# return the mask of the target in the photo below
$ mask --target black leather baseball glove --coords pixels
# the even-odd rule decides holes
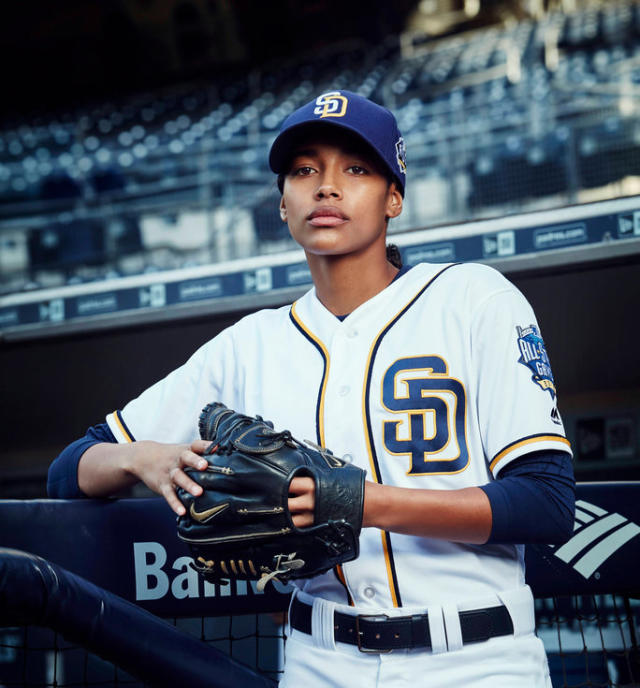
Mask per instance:
[[[288,430],[275,431],[271,422],[237,413],[217,402],[206,406],[199,419],[200,436],[212,442],[205,455],[209,465],[205,471],[186,470],[190,477],[203,487],[204,493],[197,498],[179,487],[178,496],[187,510],[177,521],[178,536],[190,546],[197,571],[209,582],[225,582],[229,579],[258,580],[259,591],[272,579],[282,581],[320,574],[341,563],[355,559],[359,552],[358,540],[362,524],[365,472],[335,456],[328,450],[294,439]],[[296,528],[287,506],[290,481],[296,476],[310,476],[315,482],[315,523],[307,528]]]

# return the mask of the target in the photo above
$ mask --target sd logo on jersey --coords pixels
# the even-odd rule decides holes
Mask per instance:
[[[389,454],[410,456],[411,465],[406,475],[437,475],[457,473],[465,470],[469,461],[466,437],[466,392],[461,382],[449,376],[448,364],[440,356],[417,356],[397,360],[387,370],[382,381],[382,401],[385,409],[400,416],[400,420],[383,421],[383,443]]]
[[[532,324],[530,326],[523,328],[516,326],[518,338],[518,345],[521,355],[518,362],[526,366],[532,373],[532,380],[536,383],[544,390],[548,391],[554,400],[556,396],[556,389],[550,363],[545,347],[544,343],[536,326]]]

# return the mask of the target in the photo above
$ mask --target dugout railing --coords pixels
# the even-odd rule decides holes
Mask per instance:
[[[211,585],[199,580],[189,565],[189,553],[175,535],[175,517],[161,499],[127,499],[119,500],[0,500],[0,686],[158,686],[162,685],[219,686],[274,686],[281,671],[285,640],[280,621],[290,595],[286,587],[276,583],[261,594],[250,584]],[[640,686],[640,651],[637,636],[640,628],[640,482],[579,484],[573,537],[562,546],[531,546],[526,549],[527,578],[536,598],[537,632],[547,648],[554,688],[625,687]]]

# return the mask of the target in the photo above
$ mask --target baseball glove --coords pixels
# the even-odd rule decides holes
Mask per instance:
[[[333,455],[330,451],[308,442],[304,444],[292,437],[289,431],[275,431],[271,422],[237,413],[218,402],[206,406],[199,419],[200,436],[212,442],[204,455],[210,465],[203,471],[187,469],[188,475],[204,489],[203,495],[196,497],[178,487],[177,494],[187,511],[177,519],[178,536],[190,546],[196,570],[209,582],[226,583],[228,579],[257,580],[260,592],[272,578],[280,581],[317,575],[358,556],[363,509],[365,472]],[[294,476],[309,476],[315,481],[315,503],[314,524],[306,529],[294,526],[288,507],[289,485]]]

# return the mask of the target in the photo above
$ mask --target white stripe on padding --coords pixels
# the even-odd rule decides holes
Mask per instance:
[[[577,561],[573,568],[587,578],[592,575],[595,570],[612,554],[640,532],[640,527],[634,523],[629,523],[608,536],[596,545]]]
[[[593,515],[581,510],[577,508],[575,510],[575,517],[576,521],[580,521],[582,523],[588,523],[594,519]]]
[[[576,507],[580,507],[598,516],[603,516],[609,512],[595,505],[590,503],[583,500],[577,500],[576,503]]]
[[[593,523],[582,530],[556,551],[555,555],[565,562],[568,562],[576,556],[582,550],[601,535],[611,530],[622,523],[628,520],[619,514],[610,514],[610,515]]]

